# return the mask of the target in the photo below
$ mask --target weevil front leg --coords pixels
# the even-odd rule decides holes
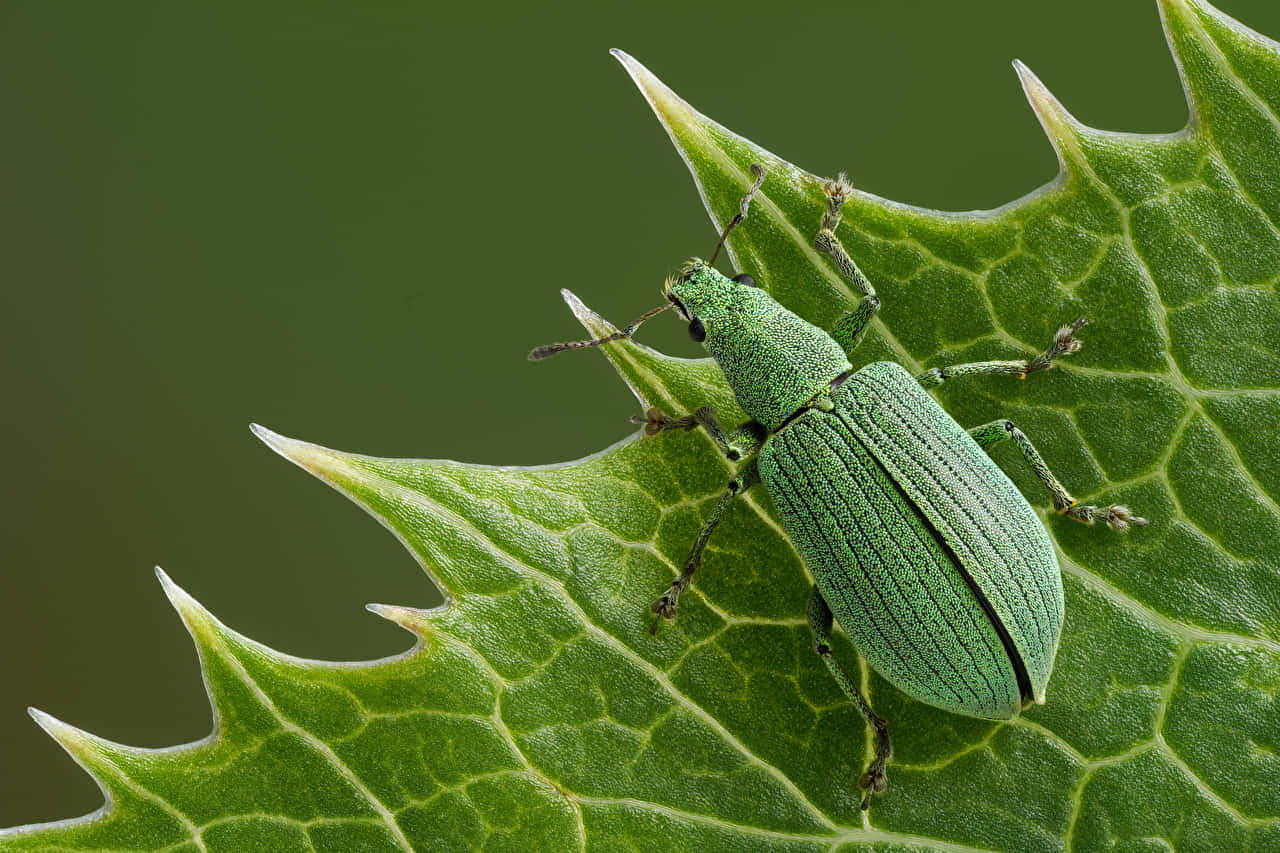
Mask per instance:
[[[1058,512],[1083,523],[1090,525],[1102,520],[1114,531],[1125,531],[1130,526],[1146,526],[1149,522],[1144,518],[1133,515],[1130,509],[1123,505],[1113,505],[1101,507],[1090,505],[1080,505],[1055,476],[1026,435],[1009,420],[1002,419],[968,430],[971,435],[984,451],[1004,440],[1012,439],[1038,478],[1048,490],[1055,508]]]
[[[1075,334],[1088,322],[1084,317],[1069,325],[1061,327],[1046,350],[1033,358],[1021,361],[991,361],[962,364],[930,369],[916,378],[925,389],[935,387],[950,379],[981,375],[1003,375],[1024,378],[1028,375],[1048,369],[1058,359],[1069,355],[1079,350],[1082,344]]]
[[[824,214],[820,230],[814,241],[815,248],[830,258],[840,273],[863,297],[857,306],[838,320],[830,333],[850,357],[865,334],[880,306],[880,302],[869,280],[849,255],[835,234],[835,230],[839,223],[841,209],[853,190],[842,173],[834,180],[827,182],[823,187],[827,200],[827,210]]]
[[[735,478],[731,480],[704,523],[692,549],[684,564],[681,574],[673,581],[667,591],[651,605],[651,610],[657,615],[650,630],[650,634],[655,634],[662,619],[672,619],[675,615],[680,594],[689,587],[693,575],[701,565],[703,551],[731,501],[760,481],[757,463],[753,457],[744,467]]]
[[[697,409],[693,414],[680,417],[671,417],[655,407],[647,408],[644,419],[633,417],[631,422],[643,424],[645,435],[653,435],[665,431],[678,429],[688,431],[701,426],[728,460],[736,462],[749,456],[759,449],[767,433],[763,425],[753,420],[742,423],[730,433],[726,433],[719,421],[714,408],[708,406]]]
[[[886,721],[875,713],[849,674],[834,657],[831,650],[831,631],[833,623],[833,614],[816,585],[812,589],[808,607],[808,620],[813,638],[815,650],[848,698],[852,701],[874,732],[875,738],[875,755],[870,765],[860,778],[859,783],[865,792],[860,805],[864,811],[868,809],[871,795],[882,793],[886,787],[886,766],[893,753]]]

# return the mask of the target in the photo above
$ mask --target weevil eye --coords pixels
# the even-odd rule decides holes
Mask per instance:
[[[706,340],[706,332],[703,324],[698,318],[692,318],[689,323],[688,329],[691,338],[696,342],[700,343]]]
[[[758,287],[758,286],[755,280],[750,274],[744,273],[740,273],[732,278],[732,281],[750,287]]]

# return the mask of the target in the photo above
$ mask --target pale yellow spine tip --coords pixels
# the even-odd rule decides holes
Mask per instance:
[[[54,740],[61,745],[72,755],[82,755],[94,743],[83,731],[52,716],[34,707],[28,707],[28,712],[34,721]]]
[[[1079,135],[1080,125],[1034,73],[1021,60],[1014,60],[1013,65],[1018,75],[1026,97],[1056,152],[1061,166],[1065,170],[1067,161],[1077,156],[1077,139]]]
[[[1022,85],[1028,101],[1046,129],[1052,135],[1070,135],[1075,122],[1060,102],[1031,70],[1019,60],[1014,60],[1013,64]]]
[[[412,609],[406,607],[374,603],[370,603],[366,605],[366,610],[387,620],[403,626],[411,620]]]
[[[416,635],[421,636],[425,634],[427,625],[426,612],[416,608],[383,604],[371,603],[366,605],[367,610],[389,621],[394,623]]]
[[[677,127],[696,127],[699,115],[690,105],[677,95],[646,67],[625,52],[615,48],[609,51],[623,66],[670,134]],[[673,142],[682,147],[679,141],[673,136]]]
[[[154,570],[165,594],[172,604],[184,617],[188,614],[201,611],[200,607],[196,601],[170,578],[160,567],[156,566]]]
[[[284,436],[257,424],[251,424],[251,431],[271,449],[279,455],[322,479],[332,481],[344,478],[358,479],[358,474],[342,454],[320,445]]]

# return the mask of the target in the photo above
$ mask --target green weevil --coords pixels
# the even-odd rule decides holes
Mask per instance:
[[[645,434],[702,427],[731,462],[745,462],[707,517],[681,573],[652,607],[656,621],[674,617],[679,597],[701,564],[702,552],[730,502],[758,482],[766,487],[785,531],[814,580],[807,614],[817,654],[874,731],[876,755],[861,778],[863,810],[886,785],[886,765],[893,752],[887,728],[830,649],[833,617],[870,666],[908,696],[951,712],[1000,721],[1035,703],[1043,703],[1064,619],[1063,586],[1054,548],[1037,514],[985,450],[1011,439],[1049,492],[1055,510],[1088,525],[1101,520],[1117,531],[1148,524],[1124,506],[1079,505],[1053,474],[1026,436],[1007,419],[964,430],[924,389],[961,377],[992,374],[1025,377],[1078,350],[1083,319],[1061,329],[1045,352],[1026,361],[991,361],[936,368],[914,377],[896,362],[874,362],[854,372],[849,358],[880,307],[873,287],[834,235],[844,204],[852,191],[843,175],[825,184],[826,208],[814,244],[863,297],[828,333],[785,309],[744,273],[729,279],[711,266],[730,231],[746,218],[750,202],[763,183],[764,168],[752,165],[755,180],[708,262],[693,259],[663,289],[668,301],[621,331],[597,340],[540,346],[529,359],[628,338],[647,319],[673,306],[720,367],[749,421],[727,433],[709,406],[677,418],[650,407],[643,420]]]

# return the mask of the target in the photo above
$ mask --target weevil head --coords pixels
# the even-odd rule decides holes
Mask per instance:
[[[831,381],[851,367],[841,347],[831,336],[783,307],[747,277],[727,278],[700,259],[689,260],[677,277],[666,282],[665,294],[690,324],[690,336],[701,342],[723,371],[745,413],[771,430],[778,427],[792,414],[830,386]]]

